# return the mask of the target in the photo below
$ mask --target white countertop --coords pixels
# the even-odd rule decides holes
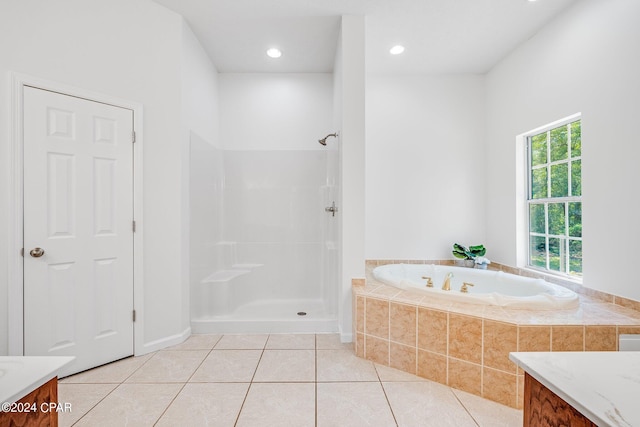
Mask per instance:
[[[531,376],[568,403],[598,426],[640,426],[640,352],[510,352],[510,359],[516,363]]]
[[[56,376],[60,369],[72,361],[75,357],[49,356],[0,356],[0,403],[8,402],[11,403],[17,401],[23,397],[44,384]]]

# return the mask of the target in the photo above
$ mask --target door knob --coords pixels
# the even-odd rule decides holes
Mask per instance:
[[[44,249],[37,247],[36,247],[29,252],[32,257],[38,258],[44,255],[45,252]]]

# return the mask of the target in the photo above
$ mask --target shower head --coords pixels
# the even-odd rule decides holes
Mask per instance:
[[[326,140],[330,137],[338,137],[338,133],[336,132],[337,133],[330,134],[323,138],[317,141],[321,144],[321,145],[326,146]]]

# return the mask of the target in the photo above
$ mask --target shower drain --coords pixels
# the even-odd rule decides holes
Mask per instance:
[[[308,314],[305,312],[301,311],[296,314],[299,316],[305,316]]]

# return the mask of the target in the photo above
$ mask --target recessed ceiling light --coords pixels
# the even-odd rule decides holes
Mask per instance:
[[[282,53],[279,49],[275,48],[271,48],[266,51],[266,52],[269,57],[274,58],[278,58],[282,56]]]
[[[405,49],[404,46],[400,45],[396,45],[390,49],[390,53],[394,55],[397,55],[403,53]]]

